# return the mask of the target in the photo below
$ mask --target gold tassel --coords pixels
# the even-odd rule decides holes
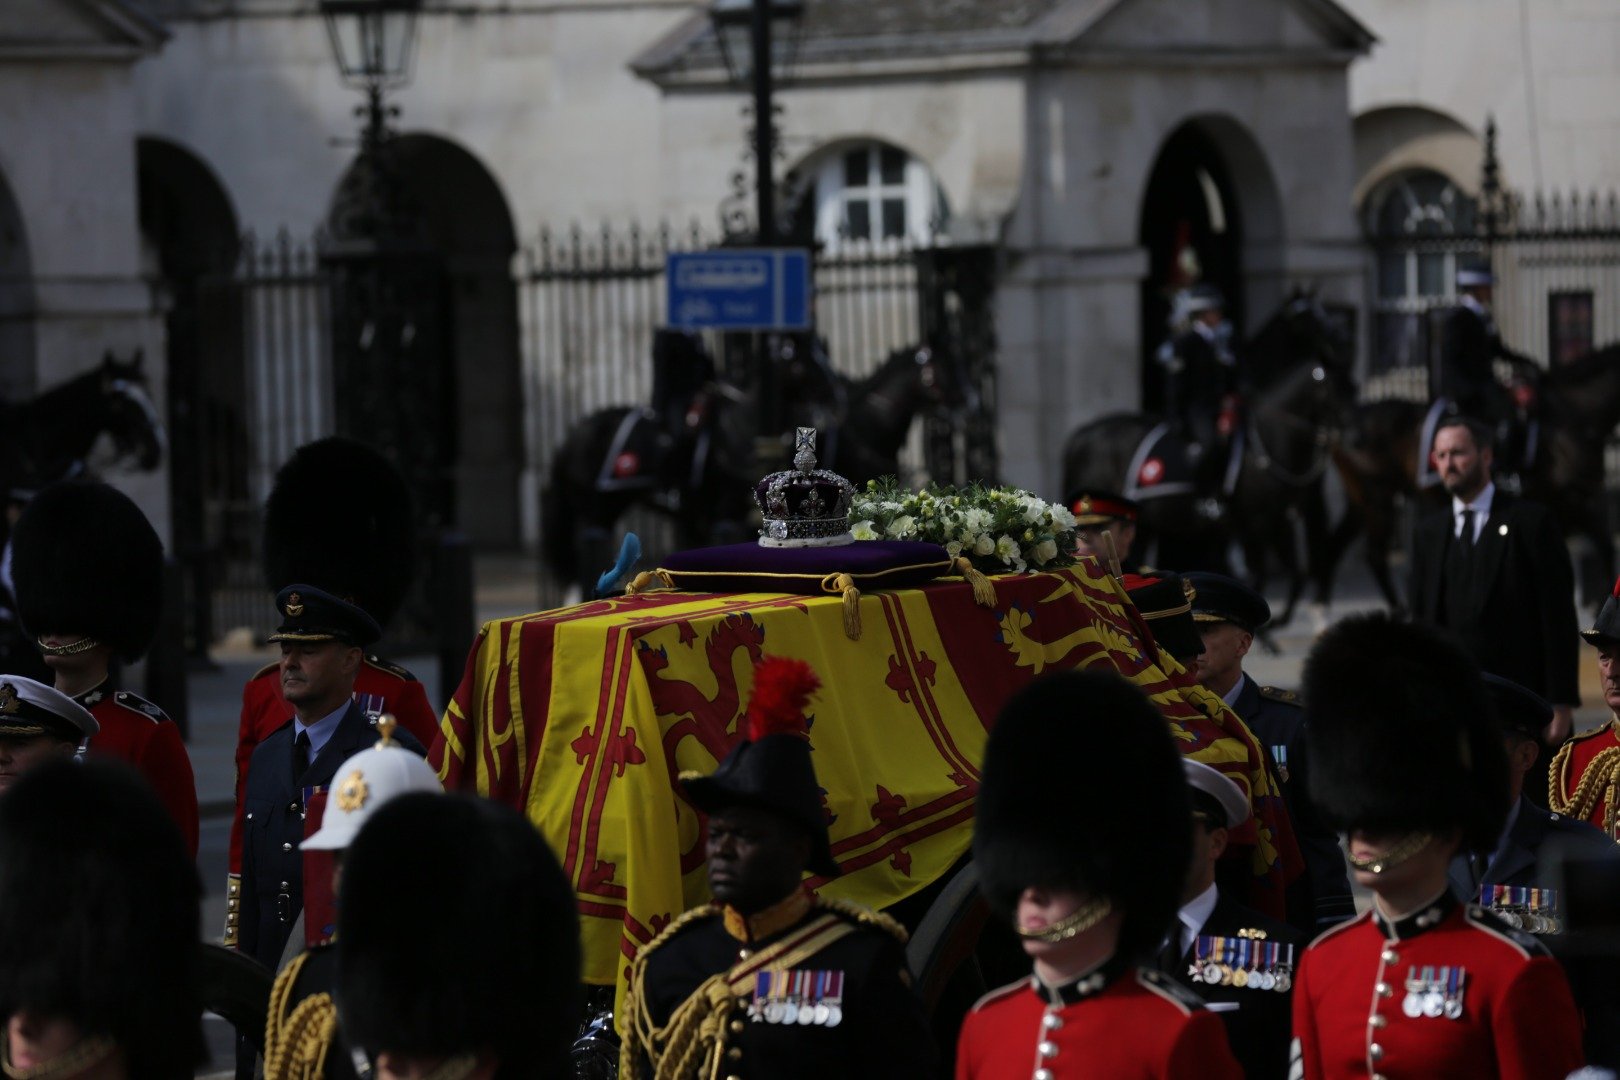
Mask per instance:
[[[860,640],[862,632],[862,628],[859,603],[861,596],[859,589],[850,575],[846,573],[828,574],[822,581],[821,586],[825,593],[841,593],[843,600],[843,620],[846,636],[851,640]]]
[[[639,572],[626,589],[627,595],[636,595],[648,588],[656,581],[664,588],[673,589],[675,585],[669,571],[662,569]]]
[[[996,594],[993,584],[986,575],[974,568],[970,560],[965,557],[958,557],[955,562],[955,568],[971,587],[975,602],[981,606],[993,608],[996,602]]]

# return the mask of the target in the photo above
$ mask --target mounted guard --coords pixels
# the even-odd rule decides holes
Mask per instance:
[[[1531,452],[1530,425],[1541,372],[1535,361],[1505,346],[1491,312],[1495,277],[1487,264],[1472,264],[1459,269],[1456,278],[1459,300],[1444,321],[1435,408],[1430,415],[1435,418],[1442,412],[1453,412],[1483,421],[1494,430],[1499,471],[1516,474],[1529,463]],[[1512,367],[1511,386],[1505,386],[1497,377],[1495,362],[1500,360]]]
[[[1214,498],[1225,471],[1233,440],[1240,424],[1239,368],[1232,346],[1233,327],[1225,317],[1225,298],[1217,287],[1204,282],[1176,293],[1170,321],[1170,336],[1160,348],[1157,359],[1166,371],[1166,414],[1187,442],[1199,494]]]

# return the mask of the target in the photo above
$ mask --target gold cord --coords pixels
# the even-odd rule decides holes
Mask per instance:
[[[22,1068],[12,1064],[9,1038],[5,1040],[0,1058],[0,1070],[11,1080],[49,1080],[70,1076],[106,1059],[118,1049],[117,1044],[110,1036],[98,1035],[82,1039],[61,1054],[33,1066]]]
[[[1556,813],[1578,820],[1588,820],[1600,799],[1606,797],[1607,804],[1602,827],[1611,839],[1616,837],[1617,818],[1620,814],[1620,765],[1620,747],[1609,747],[1599,752],[1587,766],[1575,791],[1568,799],[1562,797],[1563,786],[1561,779],[1569,763],[1574,742],[1565,744],[1557,753],[1549,769],[1549,808]]]
[[[321,1080],[325,1060],[336,1036],[338,1014],[330,993],[316,993],[300,1001],[288,1014],[287,1007],[297,978],[309,956],[307,952],[299,955],[278,975],[271,991],[265,1037],[264,1072],[266,1080]]]
[[[843,602],[843,622],[846,638],[859,641],[862,633],[862,625],[859,605],[861,594],[852,576],[846,573],[827,574],[820,584],[825,593],[841,593]]]
[[[1408,835],[1387,852],[1368,858],[1359,858],[1346,852],[1349,864],[1355,870],[1379,875],[1404,863],[1430,844],[1435,838],[1432,833],[1416,832]]]
[[[1021,926],[1014,926],[1015,931],[1021,938],[1054,944],[1069,940],[1096,926],[1112,912],[1112,903],[1107,897],[1090,900],[1059,921],[1037,929],[1027,929]]]
[[[954,568],[971,586],[975,602],[984,607],[993,608],[996,601],[995,589],[988,577],[976,569],[967,557],[959,557],[955,560]]]
[[[668,571],[660,569],[639,572],[626,588],[627,595],[636,595],[650,587],[656,582],[666,588],[671,589],[675,588],[673,579]]]
[[[65,645],[50,646],[46,644],[43,638],[36,639],[36,643],[44,655],[61,657],[81,654],[97,647],[101,644],[99,640],[87,636]]]

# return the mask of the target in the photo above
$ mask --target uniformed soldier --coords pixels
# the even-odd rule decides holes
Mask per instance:
[[[402,603],[413,579],[415,525],[409,489],[396,468],[371,447],[335,436],[300,447],[279,471],[265,508],[264,538],[266,582],[271,593],[292,581],[307,582],[353,603],[386,626]],[[280,662],[265,665],[244,687],[235,760],[237,771],[236,809],[230,842],[226,945],[237,944],[234,915],[238,914],[245,793],[254,747],[285,723],[291,711],[282,693]],[[356,677],[354,693],[362,711],[374,718],[387,711],[425,747],[436,738],[438,718],[420,684],[408,670],[368,652]]]
[[[77,481],[50,486],[37,495],[19,519],[14,536],[13,563],[20,617],[54,672],[56,688],[70,695],[95,716],[100,729],[89,745],[88,755],[127,761],[148,779],[180,829],[189,851],[196,856],[199,831],[196,785],[189,756],[178,728],[160,707],[117,685],[111,670],[115,661],[133,662],[145,653],[156,636],[161,613],[163,561],[161,541],[143,512],[127,496],[106,484]]]
[[[1190,588],[1182,576],[1164,571],[1154,571],[1149,575],[1126,574],[1122,580],[1122,584],[1141,615],[1160,650],[1172,656],[1185,668],[1192,669],[1203,650],[1203,641],[1191,614]]]
[[[354,700],[353,687],[365,650],[381,633],[375,621],[359,607],[307,584],[290,584],[275,599],[284,621],[269,640],[282,644],[281,680],[291,715],[256,748],[246,788],[239,948],[273,970],[278,967],[294,922],[305,912],[303,861],[298,845],[320,822],[306,821],[306,799],[331,786],[341,764],[376,740],[375,723]],[[407,731],[393,735],[407,749],[419,755],[426,751]],[[309,924],[318,931],[330,917],[317,912]]]
[[[1454,857],[1449,872],[1455,893],[1493,911],[1506,922],[1536,933],[1554,932],[1560,927],[1550,879],[1538,860],[1543,848],[1558,848],[1572,854],[1609,855],[1615,850],[1600,831],[1586,822],[1543,809],[1523,797],[1526,778],[1532,772],[1540,751],[1540,735],[1552,718],[1552,706],[1535,693],[1507,679],[1486,672],[1484,678],[1503,731],[1509,767],[1508,779],[1509,813],[1498,842],[1491,850]]]
[[[1193,818],[1193,854],[1177,917],[1161,953],[1159,969],[1196,993],[1223,1021],[1231,1048],[1249,1080],[1285,1077],[1288,1069],[1292,974],[1307,939],[1297,929],[1234,901],[1216,883],[1216,866],[1226,847],[1228,830],[1242,825],[1252,813],[1247,797],[1237,784],[1213,767],[1185,758],[1181,761],[1188,782]]]
[[[517,811],[485,798],[412,792],[391,800],[366,822],[345,851],[339,921],[338,1012],[359,1073],[385,1080],[531,1080],[570,1077],[566,1053],[579,1016],[581,953],[578,915],[573,891],[550,848],[532,824]]]
[[[1116,493],[1095,488],[1084,488],[1070,494],[1067,504],[1076,521],[1076,541],[1075,555],[1094,557],[1101,561],[1105,569],[1112,569],[1109,559],[1117,559],[1119,569],[1125,573],[1139,573],[1139,568],[1132,555],[1140,509],[1136,502]]]
[[[1113,672],[1072,670],[1040,678],[1012,697],[997,720],[987,744],[976,811],[973,850],[982,890],[995,916],[1013,927],[1034,963],[1033,975],[981,998],[964,1020],[959,1039],[955,1074],[958,1080],[1064,1080],[1071,1077],[1234,1078],[1242,1076],[1219,1020],[1173,978],[1142,966],[1164,942],[1187,872],[1192,822],[1180,758],[1162,718],[1141,692]]]
[[[1443,326],[1438,395],[1451,399],[1460,413],[1492,425],[1501,437],[1503,427],[1512,419],[1514,407],[1505,388],[1497,381],[1493,361],[1505,360],[1526,377],[1533,379],[1540,373],[1534,361],[1505,347],[1490,310],[1495,279],[1489,267],[1483,264],[1460,266],[1456,276],[1459,303],[1448,315]]]
[[[202,993],[198,875],[178,830],[162,804],[135,771],[119,761],[46,762],[16,782],[0,801],[0,1015],[5,1017],[3,1069],[6,1076],[90,1080],[189,1080],[206,1057],[201,1035]]]
[[[1231,347],[1231,326],[1224,317],[1225,299],[1218,287],[1203,282],[1176,294],[1172,316],[1172,336],[1158,355],[1166,375],[1166,412],[1189,441],[1201,492],[1213,495],[1223,469],[1235,421],[1239,380],[1237,361]]]
[[[1601,689],[1612,716],[1607,724],[1571,737],[1554,756],[1549,772],[1549,808],[1558,814],[1590,822],[1612,840],[1620,841],[1620,580],[1616,581],[1611,597],[1605,599],[1591,628],[1581,631],[1581,636],[1596,649]]]
[[[1263,596],[1243,583],[1225,575],[1191,571],[1184,577],[1193,587],[1192,613],[1205,649],[1196,662],[1198,681],[1222,697],[1266,749],[1304,856],[1306,872],[1291,886],[1288,899],[1289,921],[1309,937],[1356,914],[1343,855],[1336,833],[1322,822],[1310,800],[1304,710],[1295,692],[1258,684],[1243,671],[1243,663],[1257,632],[1270,622],[1271,610]]]
[[[266,1080],[346,1080],[356,1075],[346,1042],[339,1031],[334,999],[339,946],[336,937],[301,953],[278,974],[271,995],[264,1052]],[[421,757],[394,742],[395,719],[387,713],[378,722],[379,742],[339,765],[319,830],[300,844],[303,851],[333,853],[332,891],[338,893],[342,854],[363,825],[384,803],[410,792],[443,793],[436,774]]]
[[[1563,1078],[1582,1064],[1580,1021],[1565,974],[1533,936],[1512,929],[1485,910],[1454,898],[1447,881],[1448,864],[1458,851],[1488,851],[1498,842],[1506,812],[1507,775],[1502,735],[1477,667],[1454,639],[1426,625],[1397,623],[1383,614],[1346,619],[1323,635],[1306,662],[1304,688],[1314,747],[1313,795],[1329,820],[1345,832],[1355,880],[1375,894],[1371,911],[1320,936],[1305,952],[1294,988],[1295,1075],[1310,1080],[1374,1076]]]
[[[683,774],[680,783],[688,801],[707,817],[707,873],[714,902],[681,915],[638,954],[629,974],[620,1075],[665,1080],[696,1078],[924,1077],[933,1075],[936,1054],[919,1002],[912,990],[904,956],[905,931],[890,918],[851,903],[820,898],[803,884],[804,873],[837,876],[803,711],[820,681],[803,662],[770,657],[757,666],[748,713],[748,734],[710,776]]]
[[[61,758],[74,758],[88,740],[97,733],[99,726],[94,716],[74,699],[51,687],[19,675],[0,675],[0,793],[10,788],[21,776],[44,763]]]

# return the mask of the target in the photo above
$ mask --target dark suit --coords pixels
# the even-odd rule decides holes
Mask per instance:
[[[352,701],[338,725],[301,777],[293,777],[294,724],[291,718],[255,748],[244,794],[244,827],[239,948],[273,970],[277,970],[289,933],[303,907],[303,855],[298,846],[305,837],[303,789],[330,785],[340,764],[378,741],[373,721]],[[394,741],[424,757],[422,744],[402,729],[395,730]]]
[[[1449,877],[1454,894],[1466,902],[1478,902],[1478,887],[1483,884],[1541,888],[1553,884],[1540,876],[1538,863],[1543,845],[1561,845],[1571,852],[1606,857],[1616,855],[1616,847],[1596,828],[1588,823],[1553,813],[1521,798],[1517,816],[1504,840],[1481,868],[1465,854],[1454,857],[1449,868]]]
[[[1293,693],[1260,686],[1245,674],[1233,708],[1266,750],[1294,826],[1307,870],[1290,888],[1287,899],[1289,922],[1308,937],[1356,915],[1345,861],[1336,832],[1322,821],[1309,797],[1307,745],[1304,710]]]
[[[1558,705],[1578,705],[1578,640],[1571,563],[1562,532],[1551,513],[1542,505],[1496,490],[1490,514],[1473,547],[1459,558],[1451,505],[1419,522],[1414,532],[1409,583],[1410,603],[1415,618],[1448,628],[1458,635],[1484,670],[1511,679]]]
[[[1234,1057],[1238,1059],[1248,1080],[1267,1080],[1287,1076],[1291,1025],[1292,993],[1261,989],[1256,985],[1242,987],[1204,984],[1193,980],[1189,973],[1196,954],[1196,939],[1193,948],[1183,953],[1176,961],[1164,964],[1169,975],[1192,990],[1221,1016]],[[1308,938],[1291,926],[1268,917],[1218,894],[1217,903],[1197,935],[1235,938],[1246,936],[1294,946],[1293,966],[1296,972]],[[1182,931],[1178,920],[1174,932]]]

